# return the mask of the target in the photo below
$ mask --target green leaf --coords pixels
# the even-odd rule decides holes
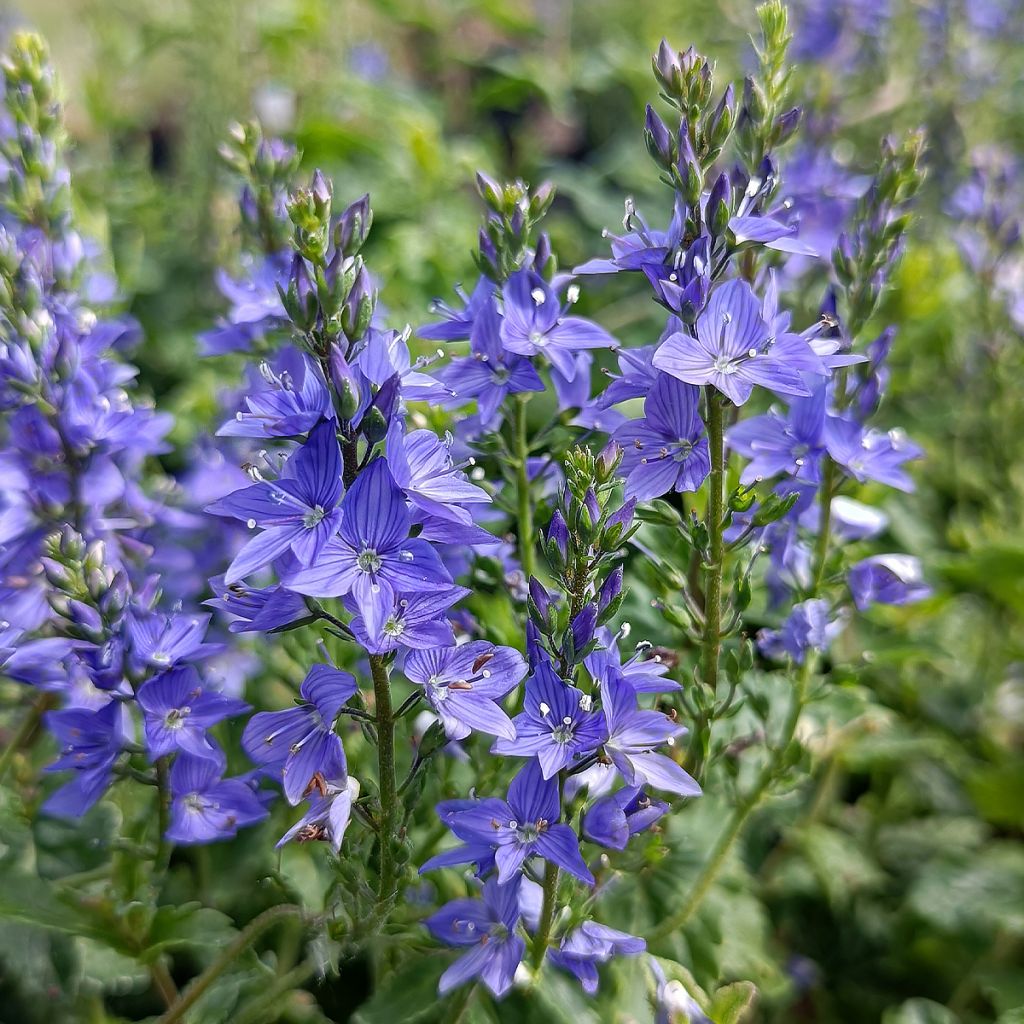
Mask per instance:
[[[883,1015],[882,1024],[959,1024],[959,1018],[951,1011],[940,1004],[927,999],[915,998],[905,1002],[898,1008],[887,1010]]]
[[[0,919],[20,922],[63,933],[91,938],[116,948],[122,945],[121,940],[80,908],[69,901],[60,899],[51,885],[33,876],[12,874],[0,877]]]
[[[747,1019],[748,1012],[752,1009],[756,996],[756,988],[750,981],[740,981],[716,990],[711,1002],[710,1017],[717,1024],[738,1024]]]
[[[387,984],[381,987],[371,999],[357,1011],[353,1019],[356,1024],[409,1024],[430,1020],[429,1014],[437,1015],[439,999],[437,988],[440,977],[451,961],[449,956],[433,955],[418,959],[388,979]]]
[[[237,933],[231,919],[216,909],[202,907],[197,901],[179,906],[161,906],[156,910],[151,923],[145,951],[141,954],[140,960],[145,963],[151,962],[165,950],[179,946],[206,947],[218,948],[230,941]]]

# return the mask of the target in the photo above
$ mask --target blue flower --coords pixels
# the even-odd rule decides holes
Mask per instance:
[[[512,274],[503,289],[503,317],[500,329],[502,344],[509,351],[520,355],[531,356],[543,353],[566,379],[573,380],[577,370],[575,355],[580,349],[614,347],[616,340],[599,326],[585,319],[568,316],[549,284],[535,271],[524,269]]]
[[[143,712],[147,745],[152,760],[181,750],[196,757],[220,759],[220,751],[209,739],[206,730],[225,718],[240,714],[250,708],[245,702],[204,690],[199,674],[193,666],[183,666],[163,673],[141,686],[136,697]]]
[[[284,582],[289,589],[315,597],[341,596],[352,593],[369,633],[379,630],[393,607],[396,593],[429,591],[440,585],[450,585],[452,581],[434,549],[425,540],[409,537],[412,522],[403,493],[395,483],[385,458],[378,458],[360,474],[346,495],[341,507],[341,526],[338,536],[325,545],[319,557],[306,568],[287,575]]]
[[[491,848],[494,852],[498,883],[505,885],[518,878],[527,859],[537,855],[587,884],[594,885],[594,880],[580,853],[576,835],[568,825],[559,824],[560,810],[559,787],[556,779],[544,780],[538,761],[532,760],[516,775],[509,789],[507,801],[495,797],[467,803],[457,809],[450,809],[444,821],[464,844],[459,850],[449,851],[446,864],[474,862],[480,859],[482,848]],[[440,866],[436,857],[430,867]]]
[[[696,321],[694,332],[678,331],[667,338],[655,354],[653,361],[655,367],[691,384],[711,384],[737,405],[745,404],[756,384],[786,394],[805,395],[810,393],[799,372],[802,367],[785,358],[785,351],[777,357],[773,347],[775,340],[768,325],[762,317],[759,303],[746,282],[733,280],[720,285],[712,294],[707,306]]]
[[[588,995],[596,994],[598,987],[598,964],[605,963],[617,956],[638,956],[646,950],[646,943],[643,939],[603,925],[593,921],[586,921],[580,927],[563,938],[558,949],[548,951],[548,957],[554,965],[570,973],[577,978]]]
[[[658,376],[645,401],[643,420],[625,422],[611,437],[623,450],[621,469],[626,475],[626,494],[638,500],[646,501],[671,491],[696,492],[710,472],[710,456],[703,423],[698,412],[700,393],[698,388],[663,373]]]
[[[285,796],[292,805],[297,804],[319,777],[330,779],[344,777],[346,765],[341,739],[333,730],[334,722],[342,707],[358,690],[354,677],[329,665],[317,664],[310,669],[300,688],[301,704],[296,708],[255,714],[247,724],[242,737],[242,746],[255,763],[274,768],[282,773]]]
[[[588,807],[583,817],[582,830],[585,838],[600,845],[620,850],[625,848],[631,836],[646,830],[669,811],[668,803],[652,799],[641,786],[626,786],[609,796],[600,798]]]
[[[932,594],[931,588],[924,582],[920,560],[911,556],[900,554],[880,554],[864,559],[853,566],[848,575],[848,583],[857,608],[863,611],[874,602],[892,605],[903,605],[924,599]]]
[[[560,771],[598,748],[605,736],[604,716],[598,711],[592,710],[590,698],[580,690],[559,678],[550,664],[545,659],[535,668],[525,684],[524,711],[513,719],[514,733],[507,739],[498,740],[492,749],[495,754],[536,757],[544,780],[551,779]]]
[[[459,899],[450,902],[423,922],[434,937],[448,945],[469,948],[467,952],[445,971],[439,982],[439,991],[442,995],[473,979],[479,979],[497,999],[503,997],[512,986],[515,974],[525,954],[525,941],[515,932],[520,919],[519,900],[519,884],[501,885],[492,879],[484,885],[481,900]]]
[[[638,707],[636,692],[620,674],[610,671],[601,682],[602,704],[609,732],[604,748],[628,785],[648,785],[684,796],[698,796],[701,792],[699,784],[673,760],[655,749],[685,734],[687,730],[659,712],[643,710]]]
[[[234,836],[240,828],[254,824],[267,817],[267,813],[251,786],[241,779],[222,779],[223,763],[218,761],[181,755],[175,759],[170,772],[170,783],[172,798],[167,838],[181,844],[200,844],[222,840]]]
[[[441,720],[449,739],[463,739],[473,730],[511,739],[517,734],[514,725],[497,702],[506,696],[526,674],[527,666],[521,655],[512,648],[495,646],[483,641],[475,641],[458,646],[410,650],[403,670],[410,681],[422,686],[428,703]]]
[[[261,527],[261,532],[248,541],[232,562],[225,575],[227,585],[236,582],[291,550],[302,565],[314,563],[340,525],[341,513],[338,504],[342,494],[342,464],[334,422],[323,420],[311,431],[307,440],[287,461],[281,478],[273,482],[264,480],[213,503],[207,509],[212,513],[245,521],[251,529]]]

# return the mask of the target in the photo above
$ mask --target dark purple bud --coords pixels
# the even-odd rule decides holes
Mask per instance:
[[[707,128],[707,132],[712,148],[721,149],[727,140],[735,122],[735,95],[734,86],[730,83],[713,113]]]
[[[674,161],[673,142],[671,132],[649,103],[646,108],[644,135],[648,151],[657,164],[666,169],[670,168]]]
[[[655,75],[664,88],[667,94],[674,97],[680,92],[682,80],[681,70],[677,54],[664,38],[662,39],[657,52],[652,59],[652,64]]]
[[[342,422],[349,422],[354,418],[361,403],[362,391],[358,377],[346,359],[340,347],[336,344],[332,344],[329,350],[328,365],[332,385],[338,397],[338,411]]]
[[[693,206],[699,202],[703,186],[703,171],[692,145],[689,134],[689,127],[686,119],[682,117],[678,134],[678,153],[676,163],[676,179],[677,185],[687,203]]]
[[[594,638],[598,614],[596,606],[588,603],[573,619],[571,625],[571,632],[574,652],[581,653]]]
[[[776,138],[775,145],[781,145],[788,141],[795,133],[799,125],[802,115],[801,108],[795,107],[779,116],[776,120],[774,125]]]
[[[541,619],[545,622],[548,618],[548,614],[551,606],[551,600],[550,596],[544,587],[535,577],[531,576],[529,583],[529,592],[530,598],[536,607]]]
[[[563,563],[568,559],[569,536],[568,528],[561,511],[556,509],[551,519],[548,530],[547,539],[549,549],[553,546],[561,557]]]
[[[353,256],[357,254],[367,238],[372,222],[372,211],[370,205],[370,197],[368,192],[346,208],[339,217],[334,228],[334,243],[337,250],[346,256]]]
[[[612,526],[621,524],[623,531],[628,530],[633,521],[636,502],[636,498],[630,498],[622,507],[614,512],[609,518],[606,525],[606,529],[610,529]]]
[[[595,526],[600,522],[601,516],[601,510],[595,493],[592,488],[588,488],[585,497],[584,506],[591,526]]]
[[[547,265],[551,257],[551,245],[548,233],[544,232],[539,234],[535,248],[533,263],[533,267],[537,272],[541,273]]]
[[[732,189],[731,184],[726,174],[721,173],[710,191],[706,209],[706,221],[712,236],[717,238],[723,234],[731,217],[732,195]]]
[[[317,213],[322,216],[329,213],[333,192],[332,186],[320,170],[315,169],[312,179],[310,189]]]
[[[341,312],[341,325],[347,337],[352,340],[358,340],[365,334],[372,318],[375,301],[372,283],[368,272],[364,265],[360,270],[346,300]]]
[[[527,660],[532,671],[540,663],[546,659],[541,642],[541,637],[538,628],[532,619],[527,619],[525,632]]]
[[[479,169],[476,173],[476,183],[478,192],[486,204],[497,213],[502,213],[504,209],[504,203],[503,190],[497,181]]]
[[[111,620],[116,620],[127,605],[131,591],[129,579],[124,570],[118,570],[104,594],[100,600],[101,611]]]
[[[622,592],[623,580],[623,569],[621,565],[615,568],[606,578],[602,584],[598,596],[598,608],[601,612]]]
[[[99,639],[103,634],[103,622],[98,610],[94,607],[77,600],[70,600],[64,615],[73,625],[78,633],[93,639]]]
[[[382,440],[385,435],[399,403],[401,391],[401,377],[396,373],[387,379],[375,395],[362,423],[362,432],[372,444]]]
[[[612,439],[602,450],[598,458],[597,466],[599,482],[603,483],[609,481],[615,473],[623,458],[623,448]]]

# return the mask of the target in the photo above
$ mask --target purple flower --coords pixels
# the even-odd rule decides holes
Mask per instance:
[[[575,356],[578,349],[612,347],[616,345],[615,339],[599,326],[585,319],[568,316],[548,283],[534,271],[523,269],[511,275],[503,290],[503,318],[501,326],[501,341],[508,351],[527,356],[543,353],[567,380],[574,379],[577,368]]]
[[[151,760],[179,751],[195,756],[219,760],[220,752],[206,734],[206,730],[225,718],[240,714],[250,708],[245,702],[204,690],[198,673],[193,666],[183,666],[163,673],[143,685],[138,691],[137,700],[143,712],[147,744]]]
[[[291,550],[302,565],[314,563],[337,530],[342,514],[337,506],[342,494],[342,462],[333,421],[323,420],[311,431],[307,440],[287,461],[281,478],[274,482],[262,480],[250,487],[235,492],[207,507],[210,513],[246,521],[251,530],[261,526],[261,532],[248,541],[232,562],[225,575],[227,585],[236,582]]]
[[[747,243],[759,244],[771,249],[802,256],[815,256],[819,255],[812,247],[796,239],[797,229],[796,225],[786,225],[769,216],[747,216],[732,217],[727,225],[734,244],[739,247]]]
[[[611,380],[602,393],[595,398],[596,407],[603,409],[627,400],[647,396],[655,384],[663,375],[654,367],[652,361],[658,346],[653,345],[630,349],[620,348],[617,353],[619,372],[617,376],[608,371]]]
[[[651,649],[648,643],[638,644],[634,655],[623,664],[617,642],[607,627],[601,627],[596,634],[601,646],[587,656],[584,663],[594,682],[599,686],[602,680],[611,673],[621,675],[637,693],[660,693],[681,689],[680,684],[665,677],[669,667],[662,660],[659,654],[649,658],[644,657]]]
[[[605,233],[611,239],[612,257],[593,259],[575,268],[572,273],[580,275],[601,274],[643,270],[649,265],[662,265],[669,262],[669,256],[682,239],[686,217],[685,205],[678,197],[673,210],[673,216],[667,232],[649,228],[632,206],[631,201],[627,206],[626,228],[629,233],[622,236]],[[635,231],[629,230],[634,219],[641,226]]]
[[[379,458],[360,474],[346,495],[341,507],[342,520],[339,534],[325,546],[319,558],[306,568],[289,575],[284,582],[288,588],[310,596],[331,597],[352,593],[368,632],[373,633],[380,629],[394,603],[396,592],[427,592],[441,584],[450,585],[452,581],[434,549],[425,540],[409,538],[411,519],[403,493],[395,483],[385,459]]]
[[[473,730],[511,739],[515,737],[515,727],[497,702],[507,695],[525,675],[528,667],[519,652],[507,647],[496,647],[484,641],[474,641],[460,646],[410,650],[403,670],[410,681],[423,687],[428,702],[442,722],[449,739],[463,739]]]
[[[821,599],[811,599],[795,605],[780,630],[762,630],[758,636],[758,647],[769,657],[780,658],[787,654],[798,664],[802,664],[808,650],[826,651],[843,627],[842,621],[833,619],[828,601]]]
[[[311,796],[309,810],[280,838],[275,847],[279,848],[293,840],[300,843],[315,841],[328,841],[337,855],[350,822],[353,801],[359,797],[359,783],[350,777],[337,782],[325,781],[317,785]]]
[[[267,817],[267,812],[250,786],[240,778],[222,779],[223,764],[218,761],[182,755],[176,758],[171,768],[170,777],[172,800],[167,838],[182,844],[201,844],[233,837],[239,829],[253,824]]]
[[[494,284],[482,275],[478,280],[471,295],[467,295],[460,286],[455,289],[463,305],[463,309],[456,309],[439,299],[435,299],[431,305],[431,312],[441,314],[444,318],[441,322],[421,327],[417,331],[418,336],[426,340],[437,341],[457,341],[469,339],[479,316],[486,307],[493,304]]]
[[[591,710],[590,697],[560,678],[548,661],[542,661],[526,681],[523,712],[513,719],[514,731],[507,739],[498,740],[492,748],[493,753],[504,755],[537,757],[544,780],[550,779],[577,760],[596,750],[605,737],[604,716],[598,711]]]
[[[396,483],[403,489],[411,502],[426,514],[465,523],[473,523],[472,513],[459,505],[490,503],[491,497],[479,487],[469,482],[460,469],[454,466],[448,445],[441,441],[432,430],[420,429],[405,433],[403,423],[397,418],[392,421],[387,437],[386,452],[388,466]]]
[[[665,374],[660,374],[644,403],[645,419],[625,423],[614,432],[613,440],[623,448],[622,472],[626,475],[626,495],[641,501],[649,500],[672,490],[683,492],[696,492],[710,472],[710,456],[703,423],[698,412],[700,393],[698,388]]]
[[[498,883],[505,885],[518,879],[526,859],[539,856],[592,886],[594,880],[580,853],[576,835],[568,825],[558,823],[560,812],[559,786],[556,779],[544,780],[538,761],[530,760],[511,783],[507,800],[488,798],[451,810],[445,820],[453,832],[464,844],[460,850],[448,851],[447,864],[479,861],[481,847],[494,849]]]
[[[378,654],[388,653],[402,647],[417,649],[454,646],[455,640],[451,624],[444,614],[458,601],[470,593],[469,589],[457,586],[440,586],[432,590],[419,593],[395,594],[393,606],[385,615],[379,627],[372,635],[368,632],[362,616],[357,615],[349,624],[359,642],[369,653]]]
[[[899,554],[880,554],[865,559],[852,566],[847,579],[857,608],[863,611],[875,602],[892,605],[902,605],[915,602],[930,596],[932,590],[923,580],[920,560],[911,556]]]
[[[74,771],[73,778],[48,797],[42,808],[45,812],[59,817],[77,819],[92,807],[109,786],[113,766],[124,745],[123,706],[118,700],[112,700],[96,711],[81,709],[68,709],[51,712],[46,716],[46,724],[62,747],[61,756],[46,771]]]
[[[439,982],[439,993],[443,994],[475,978],[479,979],[497,999],[508,993],[525,952],[525,942],[515,931],[520,918],[519,901],[519,885],[501,885],[492,879],[483,886],[482,900],[458,899],[450,902],[423,922],[433,936],[449,946],[468,947],[468,951],[445,971]]]
[[[652,799],[640,786],[627,786],[610,795],[597,800],[586,810],[581,827],[585,838],[600,845],[620,850],[625,848],[631,836],[646,830],[669,811],[668,803]]]
[[[217,597],[204,602],[207,606],[218,608],[233,617],[228,627],[231,633],[260,632],[272,633],[287,626],[298,625],[312,620],[312,615],[302,595],[292,592],[277,584],[263,588],[249,588],[240,583],[225,585],[223,576],[211,578],[210,583]]]
[[[240,411],[217,431],[219,436],[239,436],[257,438],[274,438],[304,435],[313,429],[321,419],[333,419],[334,414],[328,389],[320,371],[308,356],[290,348],[281,353],[275,370],[267,363],[260,364],[260,371],[268,389],[246,397],[247,412]]]
[[[127,632],[133,664],[140,670],[147,667],[163,670],[179,662],[201,659],[221,650],[221,645],[208,644],[204,642],[210,619],[209,615],[192,615],[179,613],[170,615],[144,611],[132,611],[127,618]]]
[[[636,956],[646,951],[646,942],[642,939],[592,921],[586,921],[580,927],[563,938],[558,949],[547,951],[551,963],[577,977],[588,996],[596,994],[598,987],[598,976],[597,965],[607,962],[616,956]]]
[[[453,360],[439,371],[438,376],[454,394],[447,404],[456,406],[471,398],[477,399],[480,427],[494,427],[501,405],[509,394],[544,391],[544,383],[529,359],[506,351],[502,343],[501,332],[502,321],[493,298],[488,296],[487,302],[482,305],[471,327],[470,335],[472,355]]]
[[[755,384],[783,393],[805,395],[810,393],[797,370],[774,355],[770,327],[761,316],[760,305],[748,284],[734,279],[723,284],[713,292],[706,308],[696,321],[695,335],[682,331],[670,335],[656,352],[653,361],[655,367],[691,384],[711,384],[739,406],[750,397]]]
[[[317,664],[310,669],[300,688],[301,703],[298,707],[274,712],[259,712],[250,719],[243,733],[242,746],[255,763],[274,768],[282,773],[286,799],[295,806],[319,776],[328,779],[345,777],[346,763],[341,740],[333,730],[334,722],[342,707],[358,690],[354,676],[325,664]]]
[[[751,460],[741,474],[741,482],[746,485],[782,474],[813,483],[818,483],[821,457],[824,453],[825,403],[825,387],[821,386],[811,396],[791,401],[786,416],[774,410],[762,415],[741,420],[727,432],[727,442],[731,448]]]
[[[656,747],[671,742],[688,731],[659,712],[643,710],[638,707],[636,690],[619,674],[610,671],[601,682],[602,704],[608,727],[609,736],[603,747],[628,785],[647,785],[685,796],[698,796],[701,792],[700,786],[671,758],[655,751]]]
[[[876,430],[866,430],[853,420],[837,417],[828,417],[825,428],[825,443],[832,458],[858,481],[873,480],[907,492],[913,491],[913,481],[903,468],[903,463],[923,456],[923,450],[908,440],[902,431],[892,430],[887,433]]]

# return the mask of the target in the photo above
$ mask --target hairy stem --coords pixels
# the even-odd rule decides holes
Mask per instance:
[[[379,655],[370,655],[370,663],[374,687],[378,740],[377,744],[378,778],[380,801],[379,832],[380,862],[380,877],[378,897],[380,907],[388,904],[394,899],[397,879],[394,846],[398,804],[395,765],[395,716],[393,711],[389,672],[386,659]]]
[[[301,907],[288,904],[281,904],[268,909],[251,921],[222,952],[158,1020],[156,1024],[171,1024],[182,1019],[185,1014],[205,993],[222,973],[269,928],[278,921],[289,916],[302,916]]]
[[[559,875],[559,869],[557,865],[549,861],[545,865],[543,885],[543,901],[537,930],[534,937],[533,950],[534,967],[540,969],[547,949],[551,928],[553,923]]]
[[[517,533],[521,568],[527,581],[533,576],[535,571],[533,514],[528,467],[528,457],[529,449],[527,427],[527,407],[528,395],[519,393],[515,398],[515,459],[518,513]]]
[[[707,401],[707,430],[711,463],[706,523],[709,539],[709,557],[704,576],[704,627],[701,656],[702,680],[708,692],[712,705],[717,694],[722,628],[722,583],[724,563],[725,456],[724,443],[724,414],[723,401],[709,385],[706,389]],[[705,714],[695,725],[690,743],[689,756],[691,770],[698,779],[708,756],[710,724]]]

